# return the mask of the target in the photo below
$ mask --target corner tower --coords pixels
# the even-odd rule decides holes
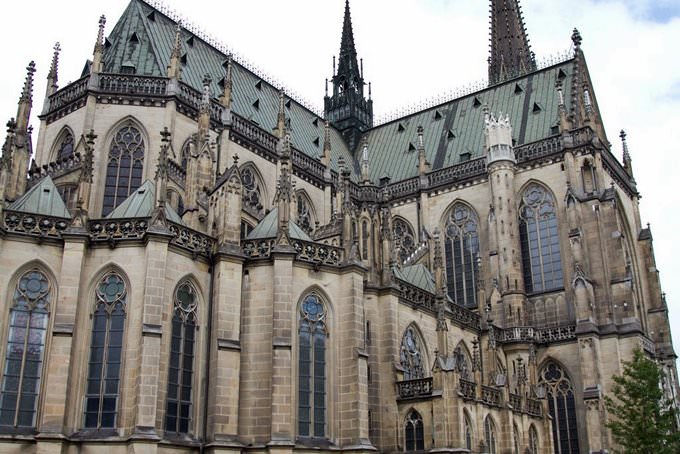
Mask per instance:
[[[494,85],[514,77],[536,70],[535,56],[531,50],[524,22],[519,0],[490,0],[490,35],[490,56],[488,61],[489,85]]]
[[[351,151],[357,148],[361,134],[373,126],[373,118],[372,101],[370,97],[370,87],[368,100],[364,94],[363,64],[359,65],[357,61],[357,54],[354,42],[349,4],[349,0],[346,0],[340,51],[337,72],[334,58],[332,79],[333,91],[330,97],[328,91],[328,80],[326,84],[326,94],[324,100],[324,112],[327,120],[340,131]]]

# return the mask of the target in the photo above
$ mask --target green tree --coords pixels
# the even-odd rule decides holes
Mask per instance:
[[[625,362],[622,376],[613,376],[614,384],[612,390],[613,398],[605,396],[606,405],[610,415],[610,422],[606,424],[612,432],[614,440],[622,449],[616,453],[629,454],[680,454],[680,435],[675,420],[675,409],[669,400],[665,399],[660,385],[664,373],[655,362],[647,358],[640,350],[636,348],[632,362]]]

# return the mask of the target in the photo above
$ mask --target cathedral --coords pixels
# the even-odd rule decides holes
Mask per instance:
[[[202,33],[183,27],[177,16],[155,0],[132,0],[110,30],[103,16],[92,28],[93,50],[79,79],[63,87],[58,84],[59,45],[55,47],[43,100],[33,90],[35,64],[29,64],[16,116],[8,122],[0,164],[0,451],[6,453],[67,454],[107,452],[113,454],[245,453],[250,454],[422,452],[505,454],[604,454],[615,449],[604,399],[636,348],[655,360],[664,370],[663,390],[675,403],[679,392],[667,307],[657,275],[650,227],[641,226],[638,191],[624,131],[610,144],[578,31],[574,28],[570,54],[541,66],[531,50],[518,0],[490,0],[491,35],[487,86],[381,124],[374,121],[373,102],[355,46],[349,0],[338,23],[341,40],[323,100],[323,113],[314,111]],[[31,111],[40,110],[37,138],[29,121]]]

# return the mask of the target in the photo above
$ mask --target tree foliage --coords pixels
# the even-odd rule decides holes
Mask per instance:
[[[661,368],[653,361],[648,358],[637,348],[632,361],[624,363],[623,375],[613,377],[614,383],[612,390],[613,398],[605,396],[606,405],[610,415],[610,421],[607,425],[621,450],[616,452],[624,454],[680,454],[680,433],[676,427],[675,410],[670,400],[665,399],[660,385],[663,375]]]

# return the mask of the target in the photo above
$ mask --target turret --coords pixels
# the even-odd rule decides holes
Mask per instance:
[[[349,1],[346,0],[342,35],[338,67],[336,72],[335,59],[333,65],[333,93],[329,97],[327,89],[324,101],[325,117],[339,130],[352,151],[358,147],[361,134],[373,126],[373,111],[370,96],[366,99],[364,95],[363,60],[361,65],[357,64],[357,54],[354,42],[350,12]]]
[[[531,50],[520,6],[518,0],[491,0],[490,5],[491,22],[490,55],[488,62],[489,85],[494,85],[529,72],[536,70],[535,56]]]

